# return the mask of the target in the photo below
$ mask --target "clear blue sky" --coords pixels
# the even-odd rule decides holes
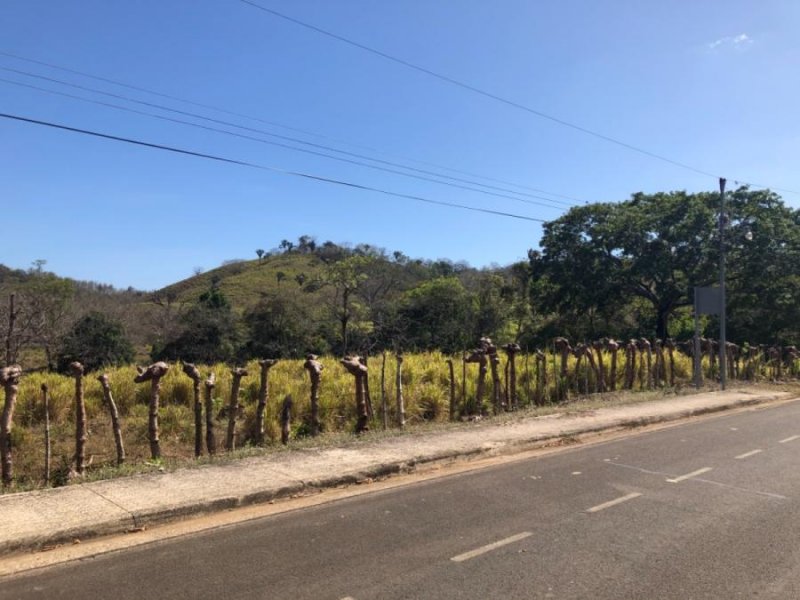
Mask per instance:
[[[636,191],[715,190],[717,180],[636,153],[446,83],[280,19],[234,0],[78,0],[5,0],[0,17],[0,51],[67,67],[326,136],[315,137],[137,92],[0,55],[0,66],[66,81],[426,169],[414,159],[589,201],[623,200]],[[796,109],[800,80],[800,4],[796,0],[726,1],[467,0],[383,2],[364,0],[256,0],[264,6],[545,113],[717,175],[799,191],[800,112]],[[538,244],[540,224],[437,206],[267,172],[161,152],[0,119],[0,263],[25,269],[37,258],[58,274],[151,290],[235,258],[255,258],[255,248],[269,249],[304,234],[338,242],[369,243],[416,257],[464,260],[475,266],[516,261]],[[9,113],[347,181],[402,193],[549,220],[558,217],[567,207],[544,207],[409,178],[74,100],[0,82],[0,112]],[[179,116],[3,70],[0,78],[175,117]],[[800,206],[800,195],[785,193],[787,204]]]

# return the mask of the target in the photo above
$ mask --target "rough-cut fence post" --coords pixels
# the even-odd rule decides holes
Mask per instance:
[[[161,455],[159,436],[159,404],[160,384],[161,378],[169,371],[169,366],[164,362],[155,362],[145,369],[137,367],[138,374],[134,379],[135,383],[151,382],[151,390],[148,415],[148,434],[152,459],[159,459]]]
[[[202,455],[203,442],[202,421],[202,404],[200,395],[201,381],[201,375],[196,366],[192,363],[183,363],[182,370],[193,382],[193,390],[194,406],[193,404],[195,426],[194,447],[194,454],[197,458]]]
[[[288,444],[291,427],[291,417],[293,402],[292,395],[287,395],[283,401],[280,414],[281,432],[281,441],[284,445]]]
[[[364,394],[368,417],[369,419],[373,419],[373,408],[371,398],[369,383],[368,370],[366,374],[363,379]],[[359,357],[359,360],[364,367],[368,369],[368,356],[365,351],[364,357]]]
[[[625,379],[624,389],[633,389],[636,373],[636,366],[637,346],[635,340],[631,339],[626,346],[626,356]]]
[[[125,460],[125,453],[122,436],[121,429],[117,407],[113,398],[107,374],[102,374],[97,378],[102,387],[103,391],[104,402],[108,408],[111,420],[117,456],[117,465],[122,465]]]
[[[563,337],[556,337],[554,340],[554,345],[556,350],[561,356],[560,376],[563,381],[567,377],[568,359],[570,353],[572,349],[567,339]]]
[[[518,343],[508,343],[502,347],[508,356],[509,379],[508,390],[509,399],[508,402],[508,408],[515,410],[518,408],[517,383],[516,364],[516,354],[522,350]]]
[[[616,391],[617,370],[617,366],[619,343],[611,338],[605,341],[605,349],[611,353],[611,362],[609,378],[609,387],[610,391]]]
[[[388,428],[388,407],[387,402],[386,379],[386,354],[385,350],[382,354],[381,377],[381,401],[382,421],[382,425],[384,430]]]
[[[447,362],[449,373],[449,395],[450,393],[449,401],[449,420],[454,421],[456,418],[456,386],[453,360],[449,357],[446,362]]]
[[[75,443],[74,466],[74,473],[80,476],[85,475],[86,466],[85,461],[85,447],[87,440],[86,413],[83,386],[83,382],[84,366],[79,362],[74,362],[69,365],[70,371],[75,380]]]
[[[44,455],[44,484],[45,486],[49,485],[51,474],[51,446],[50,429],[49,406],[49,393],[47,384],[42,383],[41,387],[45,426],[44,431],[45,457]]]
[[[488,369],[488,362],[485,351],[479,348],[472,351],[470,355],[465,359],[465,363],[477,363],[479,367],[478,379],[476,389],[475,405],[473,408],[477,411],[482,411],[483,399],[485,391],[485,382]]]
[[[543,405],[545,400],[545,393],[547,385],[547,373],[546,356],[541,350],[537,349],[535,353],[536,377],[536,405]]]
[[[311,436],[317,436],[320,431],[319,406],[319,389],[321,378],[321,373],[324,367],[318,360],[317,355],[311,354],[307,354],[304,369],[308,372],[311,384],[310,398],[311,416]]]
[[[268,379],[270,369],[278,362],[277,359],[265,359],[259,360],[260,370],[260,382],[259,397],[256,414],[255,432],[256,442],[257,445],[263,445],[265,436],[265,431],[264,418],[269,398],[269,386]]]
[[[12,365],[0,369],[0,383],[4,388],[5,397],[2,415],[0,422],[0,462],[2,466],[2,483],[4,487],[11,486],[13,479],[13,464],[11,442],[11,433],[14,410],[17,398],[19,380],[22,373],[21,367],[17,365]]]
[[[404,358],[402,352],[396,352],[396,361],[397,365],[396,372],[396,396],[397,418],[398,426],[402,428],[405,426],[405,411],[402,382],[402,366]]]
[[[669,337],[665,342],[665,346],[667,349],[669,364],[669,386],[674,388],[675,384],[675,363],[674,352],[676,345],[675,340]]]
[[[216,441],[214,432],[213,399],[213,393],[216,382],[215,374],[211,372],[205,382],[205,401],[206,423],[206,446],[208,454],[213,456],[216,452]]]
[[[225,449],[232,452],[236,446],[236,439],[237,435],[236,422],[239,410],[239,394],[242,377],[247,376],[248,370],[241,368],[236,368],[231,370],[232,378],[232,386],[228,409],[228,422]]]
[[[597,340],[592,345],[597,355],[597,371],[598,375],[597,384],[597,390],[602,393],[606,391],[606,372],[603,354],[603,351],[607,340]]]
[[[356,435],[368,430],[368,412],[365,398],[364,381],[368,372],[367,367],[360,362],[358,357],[347,357],[339,361],[350,374],[354,376],[355,382],[355,393],[357,413],[357,421],[355,431]]]

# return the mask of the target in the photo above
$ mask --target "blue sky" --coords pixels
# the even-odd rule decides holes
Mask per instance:
[[[1,55],[0,78],[197,123],[211,123],[9,71],[22,71],[398,163],[536,195],[535,188],[562,195],[543,206],[529,196],[502,198],[396,175],[0,82],[1,112],[357,183],[400,193],[548,220],[559,217],[571,202],[619,201],[638,191],[717,189],[716,179],[639,154],[452,85],[282,20],[235,0],[78,0],[6,0],[0,12],[0,52],[42,61],[306,131],[311,135],[158,97]],[[385,1],[351,0],[257,0],[261,5],[555,117],[719,176],[800,191],[798,87],[800,2],[782,1],[500,0]],[[476,266],[520,260],[540,239],[540,223],[431,205],[264,171],[161,152],[0,119],[0,209],[3,241],[0,262],[23,269],[39,258],[60,275],[152,290],[231,259],[256,257],[253,252],[308,233],[320,241],[368,243],[417,257],[465,260]],[[800,206],[799,194],[783,193],[787,205]],[[434,164],[474,174],[462,175],[420,163]],[[212,125],[266,139],[263,133]]]

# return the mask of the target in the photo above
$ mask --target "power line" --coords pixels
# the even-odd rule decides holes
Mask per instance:
[[[439,180],[428,177],[417,175],[328,154],[305,148],[299,148],[283,143],[200,124],[102,101],[82,97],[58,91],[1,78],[0,82],[20,86],[38,91],[57,95],[89,103],[165,121],[188,126],[291,150],[376,170],[469,191],[529,204],[562,210],[562,207],[508,195]],[[558,202],[545,198],[541,198],[549,202]],[[105,94],[98,90],[96,93]]]
[[[176,96],[160,92],[74,69],[0,50],[0,56],[5,56],[17,60],[39,65],[137,91],[183,103],[255,121],[308,135],[391,156],[391,154],[379,149],[350,142],[302,129],[285,125],[279,123],[212,105],[201,103]],[[568,195],[551,192],[538,188],[509,181],[495,178],[416,159],[401,156],[397,158],[439,169],[461,174],[536,192],[575,202],[583,202],[579,199]]]
[[[238,0],[242,3],[294,24],[313,31],[395,63],[480,95],[502,103],[591,136],[636,152],[702,175],[718,179],[717,175],[647,150],[612,137],[540,111],[451,77],[431,70],[319,27],[289,16],[250,0]]]
[[[489,214],[533,222],[545,223],[544,219],[500,211],[437,200],[415,195],[400,193],[346,181],[295,171],[199,152],[98,132],[6,113],[0,113],[0,118],[13,120],[120,142],[185,155],[231,164],[332,184],[430,204]]]
[[[203,115],[129,97],[41,75],[6,67],[0,67],[1,70],[117,99],[161,110],[264,135],[312,147],[378,163],[468,184],[550,202],[547,206],[559,208],[551,204],[571,205],[563,201],[512,190],[441,174],[359,154],[304,140],[205,116]],[[394,170],[345,159],[338,157],[265,140],[244,136],[213,128],[206,128],[210,130],[255,140],[305,153],[312,154],[340,161],[427,181],[460,188],[537,205],[542,205],[538,202],[532,202],[509,196],[440,181]],[[26,86],[31,88],[89,102],[95,101],[34,86]],[[200,125],[179,120],[174,121],[191,126],[201,127]],[[123,110],[127,110],[117,105],[101,103],[107,106]],[[140,112],[138,113],[157,118],[164,118],[150,113]],[[3,79],[8,83],[18,83]]]

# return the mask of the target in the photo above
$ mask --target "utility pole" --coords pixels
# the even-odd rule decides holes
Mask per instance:
[[[727,224],[727,217],[725,211],[725,194],[726,178],[719,178],[720,194],[720,207],[719,222],[720,244],[720,346],[719,350],[720,370],[720,382],[722,391],[726,389],[727,372],[726,353],[726,293],[725,276],[726,272],[725,231]]]

